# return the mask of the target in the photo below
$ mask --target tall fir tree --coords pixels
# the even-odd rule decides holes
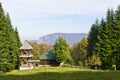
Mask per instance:
[[[6,26],[7,30],[6,31],[6,35],[8,35],[8,38],[7,38],[9,42],[7,43],[9,51],[8,54],[7,58],[9,61],[7,62],[11,63],[10,67],[11,65],[10,69],[14,69],[14,66],[15,68],[17,58],[16,57],[16,53],[17,47],[16,49],[17,46],[15,41],[15,37],[12,25],[11,24],[10,18],[8,13],[7,12],[6,19]]]
[[[115,40],[116,38],[115,42],[116,42],[114,49],[114,56],[115,62],[117,69],[119,69],[120,71],[120,4],[115,12],[115,22],[116,26],[114,28]]]
[[[22,44],[21,43],[18,31],[17,27],[15,27],[14,32],[15,36],[13,37],[15,37],[16,49],[16,57],[17,55],[16,67],[14,68],[19,69],[19,57],[20,53],[19,49]]]
[[[93,55],[93,50],[95,45],[98,41],[97,34],[98,36],[98,28],[100,25],[97,19],[95,23],[96,24],[93,24],[90,31],[88,35],[88,52],[87,57],[89,57]]]
[[[3,8],[2,9],[2,5],[0,2],[0,71],[6,71],[9,64],[7,58],[8,53],[9,51],[8,46],[7,42],[8,44],[8,38],[7,40],[8,36],[7,34],[6,36],[6,21]]]
[[[20,39],[17,27],[16,26],[14,31],[17,42],[17,46],[20,47],[22,45]]]
[[[102,68],[105,69],[109,69],[112,65],[113,64],[112,61],[112,50],[113,52],[112,48],[114,44],[113,42],[114,42],[113,34],[114,20],[114,15],[113,10],[108,9],[106,18],[106,22],[105,23],[102,19],[101,24],[101,28],[103,28],[99,30],[98,40],[99,40],[96,44],[95,49],[97,54],[99,54],[101,58],[102,62]]]
[[[112,65],[116,65],[117,69],[120,69],[120,62],[119,64],[120,60],[120,5],[116,11],[115,13],[112,9],[110,9],[112,10],[108,9],[106,17],[106,20],[102,19],[99,27],[98,28],[98,34],[94,35],[91,36],[93,37],[97,37],[96,38],[97,41],[93,43],[91,42],[90,44],[90,39],[91,41],[93,38],[91,39],[90,36],[89,36],[88,37],[88,53],[89,55],[91,51],[92,54],[96,54],[99,55],[102,62],[102,66],[101,64],[102,69],[111,69],[112,67]],[[92,33],[96,32],[91,30],[90,34],[88,34],[91,35],[91,33]],[[91,47],[90,45],[91,43]],[[92,49],[89,49],[90,48]]]
[[[0,71],[5,71],[3,72],[9,71],[13,69],[15,69],[15,67],[17,66],[17,62],[18,60],[17,58],[19,51],[18,47],[19,48],[17,44],[17,40],[15,34],[14,29],[11,24],[11,21],[8,13],[6,16],[4,13],[3,7],[2,9],[2,4],[0,4],[0,36],[1,34],[0,41],[0,45],[1,43],[0,48]]]
[[[6,16],[6,20],[8,28],[9,32],[8,30],[9,40],[9,46],[10,44],[9,49],[9,58],[11,55],[12,58],[8,60],[11,60],[12,65],[14,65],[14,68],[18,68],[19,66],[19,57],[20,51],[19,53],[19,48],[21,45],[20,38],[19,40],[19,35],[16,27],[14,31],[14,29],[11,23],[11,21],[8,13]]]

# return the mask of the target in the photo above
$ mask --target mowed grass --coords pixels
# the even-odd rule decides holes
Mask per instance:
[[[95,71],[97,70],[84,69],[74,68],[58,67],[46,67],[45,66],[31,70],[29,70],[19,71],[15,70],[11,72],[3,74],[1,72],[0,76],[0,80],[120,80],[120,71],[105,71],[99,70]]]

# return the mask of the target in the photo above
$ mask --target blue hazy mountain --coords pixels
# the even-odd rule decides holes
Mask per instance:
[[[86,39],[88,36],[88,34],[86,33],[54,33],[52,34],[46,35],[39,38],[39,42],[42,42],[53,45],[54,44],[56,39],[60,36],[63,36],[67,41],[70,45],[74,44],[74,43],[79,41],[83,38],[85,37]]]

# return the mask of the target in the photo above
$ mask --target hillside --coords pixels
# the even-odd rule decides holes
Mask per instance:
[[[86,33],[55,33],[51,34],[48,35],[44,36],[43,36],[39,38],[39,42],[42,42],[53,45],[55,41],[59,36],[63,36],[65,39],[66,37],[66,39],[70,45],[74,44],[74,43],[79,41],[83,38],[88,36],[88,34]]]

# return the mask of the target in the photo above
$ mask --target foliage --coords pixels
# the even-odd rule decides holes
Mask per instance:
[[[55,55],[58,62],[62,63],[66,61],[67,59],[71,59],[69,48],[69,46],[67,42],[64,37],[61,37],[61,36],[57,39],[56,40],[56,41],[53,47],[52,51],[54,55]]]
[[[29,44],[33,47],[33,59],[40,59],[40,51],[39,44],[34,42],[30,42],[29,40]]]
[[[15,31],[15,35],[17,42],[18,47],[21,47],[22,44],[21,43],[18,31],[17,27],[15,27],[14,33]]]
[[[88,35],[88,52],[87,56],[92,56],[93,54],[93,50],[96,43],[97,41],[98,43],[98,38],[97,37],[98,33],[98,29],[100,25],[97,19],[95,23],[96,24],[93,24]]]
[[[18,68],[18,64],[19,66],[18,62],[19,58],[18,60],[19,56],[18,58],[19,54],[19,45],[17,44],[18,40],[16,37],[16,35],[13,27],[12,27],[10,18],[8,12],[6,16],[4,13],[4,11],[2,7],[2,5],[0,2],[0,71],[4,72],[9,71],[13,69]]]
[[[112,10],[108,9],[106,17],[106,20],[102,19],[100,23],[95,23],[96,26],[92,26],[90,32],[89,31],[88,42],[88,57],[90,57],[94,54],[99,55],[100,58],[102,62],[101,68],[104,69],[110,69],[114,63],[115,64],[116,64],[117,69],[120,69],[120,62],[119,64],[120,59],[117,59],[120,57],[119,53],[120,55],[120,6],[118,6],[118,8],[115,12],[111,9]]]
[[[84,37],[81,41],[73,45],[74,46],[70,48],[71,54],[74,61],[76,65],[79,65],[79,61],[80,61],[84,64],[82,65],[85,65],[86,56],[87,52],[87,45],[88,45],[86,37],[85,39]]]
[[[96,70],[98,66],[101,66],[101,62],[102,63],[100,59],[99,55],[97,55],[93,54],[89,59],[89,65],[95,68]]]
[[[79,66],[84,66],[83,62],[81,61],[77,62],[79,63]]]
[[[52,46],[45,43],[39,43],[41,44],[38,43],[29,41],[29,43],[33,48],[33,59],[40,59],[40,56],[49,50],[50,50],[51,47]]]
[[[40,51],[40,55],[42,55],[46,52],[51,49],[52,46],[48,44],[44,43],[40,43],[39,46]]]

